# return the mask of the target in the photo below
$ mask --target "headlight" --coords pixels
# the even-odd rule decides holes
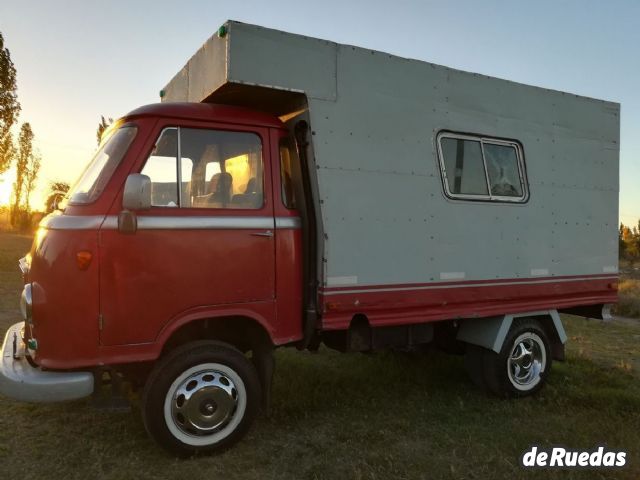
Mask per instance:
[[[23,318],[27,324],[32,325],[32,287],[30,283],[24,286],[23,290],[21,295],[20,306],[21,313]]]

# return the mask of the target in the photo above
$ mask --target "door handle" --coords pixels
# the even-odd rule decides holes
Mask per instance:
[[[273,237],[273,232],[272,230],[268,230],[264,232],[255,233],[251,233],[252,236],[269,237]]]

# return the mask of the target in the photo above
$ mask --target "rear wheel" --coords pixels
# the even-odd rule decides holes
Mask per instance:
[[[534,394],[544,385],[552,364],[550,341],[544,329],[537,320],[530,319],[517,319],[513,324],[499,353],[483,348],[472,346],[467,353],[466,364],[468,370],[476,384],[480,385],[496,395],[520,397]]]
[[[240,440],[250,427],[258,411],[260,398],[260,385],[255,368],[243,354],[231,346],[220,342],[201,341],[191,343],[178,348],[160,361],[148,378],[143,396],[142,411],[145,426],[151,437],[167,450],[181,456],[188,456],[199,453],[208,453],[226,448]]]

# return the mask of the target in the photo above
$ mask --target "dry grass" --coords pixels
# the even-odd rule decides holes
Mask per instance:
[[[204,478],[413,479],[624,478],[640,477],[640,324],[604,323],[568,317],[564,318],[570,338],[567,362],[556,363],[548,384],[538,397],[519,400],[501,400],[479,393],[466,378],[461,358],[435,353],[416,355],[383,353],[372,355],[342,355],[323,348],[317,355],[287,350],[278,351],[272,418],[261,418],[246,439],[233,449],[218,456],[179,461],[162,452],[146,436],[138,412],[117,413],[94,410],[88,400],[54,405],[25,405],[0,397],[0,478],[64,479],[193,479]],[[525,471],[518,466],[520,455],[533,443],[588,449],[602,443],[629,452],[630,465],[622,470]],[[0,333],[18,317],[17,304],[20,282],[15,260],[28,249],[29,238],[0,233]]]
[[[640,318],[640,280],[633,278],[627,278],[621,280],[618,287],[619,301],[614,310],[616,314],[627,317]]]

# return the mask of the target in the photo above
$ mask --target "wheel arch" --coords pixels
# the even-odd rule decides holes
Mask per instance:
[[[519,318],[531,318],[539,321],[551,340],[552,353],[555,360],[564,360],[564,346],[567,336],[557,310],[553,309],[541,311],[517,313],[479,319],[467,319],[461,322],[456,338],[463,342],[482,347],[497,353],[501,351],[505,340],[514,321]]]
[[[159,334],[156,340],[162,354],[180,345],[193,340],[208,339],[226,342],[244,352],[265,346],[273,347],[275,343],[268,323],[265,318],[253,311],[244,309],[226,309],[222,310],[193,312],[182,316],[168,323]]]

